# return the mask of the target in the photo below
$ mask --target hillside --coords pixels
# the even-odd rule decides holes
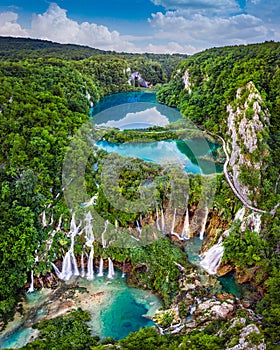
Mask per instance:
[[[224,149],[228,156],[225,168],[227,180],[236,196],[244,206],[256,213],[262,213],[262,227],[260,233],[256,235],[237,225],[234,230],[224,241],[225,252],[223,261],[239,270],[247,271],[247,279],[253,278],[257,284],[265,282],[266,292],[264,299],[258,306],[269,325],[272,337],[277,327],[279,311],[279,293],[275,288],[279,280],[279,240],[280,236],[279,217],[280,189],[279,185],[280,123],[280,69],[280,43],[268,42],[261,44],[215,48],[196,54],[179,64],[170,82],[159,91],[157,95],[160,101],[169,105],[179,107],[183,114],[204,129],[221,138],[224,144]]]

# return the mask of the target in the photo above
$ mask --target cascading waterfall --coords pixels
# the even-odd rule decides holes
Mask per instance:
[[[42,214],[42,224],[43,228],[47,227],[46,214],[45,209]]]
[[[209,210],[207,206],[205,208],[205,213],[202,224],[199,237],[200,237],[201,240],[203,240],[204,236],[205,229],[206,227],[207,221]]]
[[[161,208],[161,230],[164,234],[165,228],[165,221],[163,208]]]
[[[187,239],[191,238],[189,236],[189,215],[188,206],[186,206],[186,212],[185,216],[184,223],[181,235],[182,239]]]
[[[34,291],[34,273],[32,269],[31,274],[31,281],[30,286],[27,292],[28,293],[33,293]]]
[[[159,223],[159,216],[158,207],[156,207],[156,226],[158,231],[162,231],[161,230]]]
[[[123,261],[123,265],[122,274],[122,278],[126,277],[125,276],[125,271],[124,273],[125,269],[125,261]]]
[[[61,273],[55,264],[51,262],[51,264],[53,267],[56,274],[59,279],[63,279],[61,277]]]
[[[75,220],[75,214],[73,214],[72,217],[70,225],[70,230],[69,234],[71,234],[71,245],[69,250],[65,255],[63,261],[62,267],[62,271],[60,273],[57,267],[56,268],[54,264],[52,264],[58,277],[61,279],[65,280],[69,280],[73,275],[75,276],[79,276],[79,272],[76,259],[74,253],[74,251],[75,237],[79,230],[80,226],[81,225],[77,226]]]
[[[142,238],[141,237],[142,229],[140,225],[138,220],[136,220],[136,222],[138,233],[138,239]]]
[[[91,222],[92,220],[93,219],[91,214],[90,211],[86,214],[85,220],[86,224],[85,226],[85,230],[86,246],[90,248],[90,252],[87,263],[87,280],[93,280],[94,278],[94,269],[93,265],[94,253],[94,249],[93,244],[95,240],[95,238],[94,236]]]
[[[61,230],[62,218],[62,214],[59,218],[58,227],[57,225],[56,231],[60,231]]]
[[[108,259],[108,276],[107,274],[108,279],[113,279],[114,275],[115,275],[113,263],[111,259],[109,257]]]
[[[102,256],[100,259],[99,265],[99,269],[97,277],[98,275],[98,277],[102,277],[103,275],[103,268],[104,262]]]
[[[212,246],[209,250],[202,254],[202,259],[200,262],[200,266],[204,268],[208,273],[212,275],[217,273],[220,264],[223,256],[224,250],[223,243],[222,245],[223,237],[222,235],[219,239],[218,243]],[[236,214],[233,221],[235,221],[239,220],[242,222],[244,218],[245,212],[245,207],[242,207]],[[224,231],[224,236],[228,236],[230,233],[231,229]]]
[[[203,259],[201,260],[200,265],[211,275],[212,275],[216,274],[223,256],[224,248],[221,241],[210,248],[207,252],[202,255]]]
[[[243,221],[243,220],[245,213],[245,209],[247,208],[243,207],[241,209],[240,208],[236,214],[235,213],[234,221],[241,220],[239,221]]]
[[[107,244],[107,243],[104,237],[105,234],[107,229],[108,221],[106,221],[105,224],[105,228],[101,235],[102,245],[103,249],[105,249]]]
[[[87,280],[89,280],[89,281],[94,279],[94,272],[93,263],[94,253],[94,249],[92,245],[88,260],[87,271]]]
[[[253,216],[253,221],[254,231],[258,233],[261,231],[261,215],[257,213],[254,213]]]

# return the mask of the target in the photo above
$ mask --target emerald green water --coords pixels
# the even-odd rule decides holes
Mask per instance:
[[[233,273],[229,273],[226,275],[221,277],[217,277],[217,278],[221,285],[221,292],[226,292],[231,294],[239,298],[243,297],[246,294],[247,290],[247,286],[243,286],[238,284]],[[186,243],[185,248],[186,254],[187,252],[189,262],[195,266],[199,266],[200,259],[199,255],[202,245],[203,241],[199,239],[201,238],[196,237],[191,239],[189,239]]]
[[[90,312],[91,316],[91,320],[89,324],[93,335],[97,335],[102,338],[108,337],[112,337],[116,339],[121,339],[127,336],[130,332],[138,330],[143,327],[155,325],[150,319],[161,305],[160,300],[150,292],[130,287],[126,284],[126,279],[121,277],[121,272],[116,270],[116,277],[112,280],[108,280],[104,270],[104,277],[97,277],[92,281],[88,281],[82,277],[77,280],[78,286],[87,288],[87,293],[84,293],[77,303],[81,308]],[[25,345],[36,332],[31,326],[38,321],[42,320],[47,309],[46,302],[52,304],[52,297],[48,290],[41,290],[43,291],[33,293],[27,296],[27,309],[32,311],[33,319],[29,321],[17,318],[9,324],[7,330],[0,337],[0,349],[11,348],[19,348]],[[91,297],[102,293],[101,299],[91,299]]]
[[[212,152],[218,146],[210,143],[209,144],[204,139],[200,140],[188,140],[184,141],[180,140],[169,140],[146,143],[114,143],[102,140],[97,142],[96,145],[99,149],[103,149],[109,153],[116,153],[122,156],[137,158],[147,161],[157,163],[161,165],[166,165],[173,164],[180,165],[187,173],[207,175],[222,171],[222,166],[212,161],[201,158],[204,157],[211,157]]]
[[[97,126],[115,127],[122,130],[133,129],[141,129],[153,126],[164,126],[182,119],[182,115],[177,109],[168,107],[165,105],[159,104],[156,100],[156,94],[152,92],[129,92],[127,93],[123,93],[113,94],[105,97],[95,106],[91,110],[91,117]]]

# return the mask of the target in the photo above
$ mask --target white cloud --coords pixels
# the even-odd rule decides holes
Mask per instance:
[[[39,39],[43,39],[63,43],[70,43],[89,46],[101,49],[121,51],[138,51],[134,44],[126,40],[116,31],[110,31],[106,26],[85,22],[79,23],[68,18],[67,15],[67,11],[61,8],[56,3],[51,3],[46,12],[42,14],[33,15],[31,26],[31,29],[23,29],[17,21],[18,19],[18,14],[14,12],[4,12],[0,13],[0,35],[5,36],[29,37]]]
[[[122,51],[123,50],[136,50],[133,44],[127,41],[125,41],[117,31],[111,31],[105,26],[87,22],[79,23],[67,17],[67,10],[60,8],[56,3],[51,3],[47,11],[43,14],[34,15],[31,26],[30,35],[33,37],[55,41],[61,43],[72,43],[89,46],[102,49]]]
[[[242,14],[229,17],[207,17],[200,14],[196,14],[190,17],[185,17],[178,11],[168,11],[165,15],[162,12],[154,13],[149,21],[156,30],[156,37],[160,40],[176,41],[181,45],[190,45],[202,48],[234,44],[246,44],[244,43],[266,40],[267,37],[273,37],[274,32],[266,27],[263,22],[259,18],[249,15]]]
[[[222,13],[231,13],[240,11],[240,7],[236,0],[231,0],[175,0],[151,0],[155,5],[159,5],[163,6],[166,10],[182,10],[189,13],[213,14]]]
[[[153,44],[151,43],[146,46],[143,51],[146,52],[156,53],[161,54],[161,53],[166,54],[167,53],[171,54],[176,53],[188,54],[189,55],[193,54],[199,50],[193,46],[189,45],[181,45],[175,41],[171,41],[166,44]]]
[[[0,35],[3,36],[17,36],[19,37],[23,36],[23,37],[28,35],[27,31],[21,28],[21,26],[17,23],[18,15],[17,13],[8,11],[10,12],[4,12],[0,13]]]

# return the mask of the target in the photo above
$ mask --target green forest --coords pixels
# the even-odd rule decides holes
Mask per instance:
[[[1,228],[0,247],[0,324],[3,329],[12,318],[27,290],[33,269],[36,278],[44,278],[52,273],[52,263],[62,260],[70,241],[64,234],[71,226],[71,214],[63,194],[62,166],[69,145],[76,133],[90,118],[90,108],[106,95],[137,90],[141,87],[128,85],[129,71],[139,71],[144,79],[153,83],[159,102],[179,109],[183,115],[182,130],[189,119],[211,138],[221,137],[230,143],[230,136],[227,132],[228,104],[238,110],[237,90],[252,82],[262,98],[261,106],[269,118],[264,129],[259,131],[257,141],[264,148],[244,156],[252,163],[262,164],[255,177],[248,166],[241,167],[239,177],[255,193],[248,198],[263,214],[260,234],[247,229],[241,230],[242,222],[235,222],[229,235],[223,241],[225,251],[223,261],[234,269],[250,275],[249,283],[260,288],[263,295],[251,305],[260,318],[258,325],[261,334],[253,334],[249,342],[257,344],[264,337],[268,349],[279,349],[280,293],[279,289],[280,273],[279,241],[280,237],[280,183],[279,179],[280,129],[280,44],[273,42],[243,46],[235,46],[209,49],[189,57],[183,55],[129,54],[103,51],[75,45],[62,45],[39,40],[0,38],[0,136],[1,140],[0,159],[0,224]],[[93,338],[87,323],[91,315],[80,309],[70,314],[35,324],[39,337],[22,349],[171,349],[224,349],[236,345],[234,338],[242,327],[238,324],[229,328],[230,320],[208,322],[205,328],[175,335],[169,334],[161,335],[155,327],[142,329],[121,340]],[[145,246],[123,249],[110,246],[105,251],[100,243],[94,242],[94,257],[110,256],[119,266],[126,261],[133,267],[129,277],[129,284],[150,290],[160,296],[164,309],[170,308],[175,299],[179,307],[181,316],[187,317],[189,306],[182,300],[181,273],[174,261],[181,265],[187,276],[194,272],[181,245],[164,236],[152,243]],[[121,226],[132,228],[139,215],[116,210],[106,198],[103,187],[95,184],[101,180],[104,150],[90,155],[85,170],[85,187],[90,198],[98,194],[96,209],[113,227],[117,218]],[[140,181],[146,178],[158,181],[154,192],[162,206],[168,203],[173,174],[162,173],[158,165],[137,160],[133,169],[129,164],[121,174],[123,194],[127,199],[135,198]],[[232,191],[223,173],[216,177],[213,215],[216,211],[227,228],[242,204]],[[180,130],[153,128],[147,132],[107,130],[103,137],[111,141],[181,139]],[[190,176],[190,206],[196,206],[200,195],[205,190],[199,175]],[[48,238],[61,217],[65,225],[56,235],[51,250],[46,250]],[[75,254],[80,257],[85,243],[80,235],[75,242]],[[43,211],[52,220],[45,228],[42,222]],[[210,294],[207,288],[192,295],[205,297]],[[111,156],[111,166],[121,161],[117,156]],[[155,218],[154,208],[148,208],[148,217]],[[102,224],[97,223],[96,236],[103,230]],[[243,317],[243,311],[239,308],[233,316]],[[245,111],[250,116],[253,104]],[[188,85],[183,80],[187,70]],[[35,256],[40,257],[34,269]],[[92,169],[98,161],[98,171]],[[249,97],[244,93],[239,100]],[[211,187],[211,176],[206,187]],[[219,239],[217,234],[211,246]],[[107,184],[111,182],[109,171]],[[123,238],[128,232],[123,229]]]

